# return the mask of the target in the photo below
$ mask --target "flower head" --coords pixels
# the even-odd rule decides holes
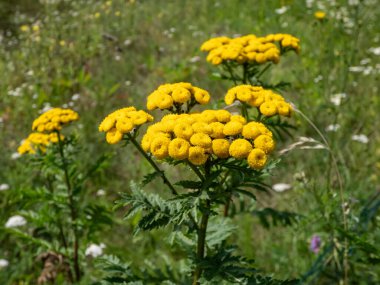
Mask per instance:
[[[78,113],[70,109],[54,108],[45,112],[36,119],[34,121],[32,125],[32,130],[40,132],[44,132],[48,133],[61,130],[63,126],[68,124],[79,119]]]
[[[137,111],[134,107],[127,107],[115,111],[104,118],[99,127],[99,132],[106,132],[106,141],[110,144],[115,144],[121,141],[123,137],[123,135],[129,133],[136,128],[143,124],[153,121],[153,117],[149,114],[141,110]]]

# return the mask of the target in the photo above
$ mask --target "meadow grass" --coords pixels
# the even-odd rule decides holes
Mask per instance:
[[[380,75],[379,58],[380,35],[377,26],[380,10],[375,1],[358,1],[358,5],[351,5],[347,1],[300,1],[254,1],[244,0],[192,1],[187,0],[175,1],[90,1],[19,1],[12,4],[0,3],[9,14],[1,24],[0,47],[0,149],[0,183],[10,184],[10,190],[0,193],[0,224],[4,224],[10,215],[25,206],[17,204],[16,196],[22,195],[22,189],[32,187],[34,180],[23,158],[11,159],[21,139],[28,135],[32,121],[45,106],[69,106],[81,114],[79,135],[84,148],[79,159],[85,164],[93,161],[94,154],[107,153],[112,157],[103,173],[89,183],[88,189],[94,199],[102,199],[110,212],[119,192],[129,192],[128,182],[152,171],[149,166],[131,147],[107,146],[97,128],[103,117],[115,109],[132,104],[144,109],[146,96],[161,83],[187,81],[206,89],[212,94],[212,104],[221,106],[220,102],[230,85],[211,75],[218,70],[206,62],[205,55],[198,49],[204,41],[215,35],[231,36],[249,34],[288,33],[300,38],[302,49],[300,55],[290,54],[266,74],[266,80],[273,83],[284,81],[291,83],[281,93],[309,118],[328,141],[330,152],[325,149],[294,149],[282,156],[279,166],[268,180],[269,184],[284,183],[292,184],[292,189],[282,193],[259,194],[255,210],[270,207],[283,211],[297,212],[301,217],[298,222],[288,226],[263,227],[256,216],[248,213],[235,221],[238,226],[233,238],[238,242],[239,250],[247,256],[256,260],[260,268],[280,278],[300,277],[311,268],[318,256],[309,250],[310,238],[315,234],[321,236],[323,244],[327,244],[342,219],[336,212],[343,202],[347,203],[347,222],[350,229],[356,224],[365,205],[377,198],[380,166],[379,131],[378,125],[380,105],[378,80]],[[168,236],[166,230],[159,230],[136,237],[132,236],[133,222],[122,221],[123,209],[113,213],[113,223],[94,239],[107,245],[106,252],[143,265],[145,259],[153,262],[161,260],[160,255],[176,260],[178,250],[160,242]],[[0,231],[0,258],[7,255],[11,262],[10,271],[0,270],[1,284],[11,279],[10,284],[22,276],[27,284],[33,284],[34,257],[22,252],[22,245],[16,245],[9,234]],[[287,137],[276,146],[278,150],[288,147],[301,136],[313,138],[323,144],[323,139],[303,117],[296,113],[292,121],[298,127],[291,137]],[[357,284],[375,284],[380,281],[379,268],[360,265],[349,274],[366,277]],[[371,224],[362,235],[373,244],[380,242],[380,230]],[[317,10],[327,11],[326,19],[316,20],[313,13]],[[339,104],[332,104],[331,97],[342,93],[346,94]],[[150,191],[162,192],[162,184],[157,179],[157,184],[148,186]],[[168,175],[176,179],[182,178],[184,172],[176,169]],[[369,142],[354,141],[351,136],[365,134]],[[343,179],[343,196],[340,196],[337,171]],[[325,131],[331,124],[340,124],[337,131]],[[107,194],[100,198],[95,195],[101,187]],[[316,284],[326,284],[323,278],[310,281]],[[283,14],[275,10],[284,6],[288,8]],[[27,25],[28,31],[20,30],[23,25]],[[96,275],[96,269],[87,269]],[[11,264],[17,260],[21,261],[16,265]],[[378,213],[373,219],[378,222]]]

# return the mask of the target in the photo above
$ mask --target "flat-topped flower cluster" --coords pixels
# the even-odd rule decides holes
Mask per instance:
[[[298,53],[300,49],[299,39],[289,34],[270,34],[261,38],[251,34],[240,37],[234,38],[224,37],[226,36],[212,38],[203,43],[201,47],[202,51],[208,52],[207,60],[214,65],[218,65],[229,61],[236,62],[239,64],[247,63],[258,64],[262,64],[268,62],[278,63],[282,54],[287,51],[292,50]]]
[[[70,109],[54,108],[45,112],[33,121],[32,126],[32,130],[36,131],[30,134],[27,138],[23,140],[17,150],[19,154],[34,154],[38,151],[45,152],[48,145],[56,143],[65,138],[60,132],[64,126],[70,124],[70,123],[79,119],[78,113]]]
[[[266,117],[270,117],[278,114],[279,115],[289,117],[292,112],[292,107],[289,103],[285,101],[284,97],[276,93],[271,90],[265,89],[260,86],[242,85],[238,85],[228,90],[227,94],[225,96],[225,101],[226,105],[230,105],[237,101],[247,104],[252,107],[257,107],[258,112]]]
[[[231,157],[238,159],[247,159],[249,166],[255,169],[261,169],[265,164],[267,160],[267,154],[273,151],[275,145],[271,132],[266,128],[264,124],[256,122],[247,122],[245,118],[239,115],[232,115],[227,111],[222,109],[220,110],[206,110],[200,113],[184,114],[172,114],[164,116],[161,121],[148,127],[146,134],[143,137],[141,144],[144,151],[149,152],[158,159],[164,159],[168,157],[177,160],[186,160],[195,165],[200,165],[205,164],[208,159],[215,158],[225,159]]]

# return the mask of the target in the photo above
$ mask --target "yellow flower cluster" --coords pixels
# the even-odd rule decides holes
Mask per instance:
[[[173,109],[175,106],[177,110],[180,109],[183,104],[186,103],[193,105],[197,103],[202,105],[207,104],[210,100],[210,94],[206,90],[193,86],[189,83],[182,82],[180,83],[168,84],[164,84],[160,86],[153,92],[148,96],[147,101],[147,110],[153,110],[158,108],[162,110],[167,109]]]
[[[300,49],[299,39],[289,34],[272,34],[262,37],[258,37],[252,34],[236,38],[220,37],[213,38],[203,43],[200,50],[208,52],[207,61],[213,64],[218,65],[227,61],[235,61],[240,64],[245,63],[251,63],[262,64],[268,62],[279,63],[281,53],[288,50],[293,50],[298,53]],[[274,43],[278,42],[279,46]]]
[[[121,141],[123,137],[123,134],[129,133],[135,128],[145,123],[152,121],[153,117],[149,114],[141,110],[137,111],[135,107],[128,107],[117,110],[110,114],[103,120],[99,126],[99,132],[106,132],[106,141],[110,144],[115,144]]]
[[[63,125],[69,124],[70,122],[75,121],[79,119],[79,114],[74,111],[70,109],[53,108],[49,110],[41,115],[36,119],[34,121],[32,125],[32,130],[40,132],[50,132],[57,131],[61,130]]]
[[[17,150],[19,154],[32,154],[36,153],[37,150],[44,152],[46,151],[46,146],[47,146],[52,143],[57,143],[58,141],[58,137],[57,133],[52,133],[48,134],[40,133],[34,132],[36,133],[31,133],[21,144],[18,148]],[[63,140],[65,136],[61,135],[60,134],[60,139]]]
[[[267,160],[267,155],[274,149],[275,145],[272,134],[262,123],[254,122],[247,123],[245,118],[239,115],[231,115],[227,110],[206,110],[200,113],[184,114],[172,114],[164,116],[161,121],[148,127],[146,134],[142,137],[141,146],[145,152],[149,152],[158,159],[163,159],[170,157],[176,160],[187,160],[195,165],[203,165],[212,156],[224,159],[230,157],[234,157],[238,159],[247,159],[249,165],[254,169],[261,169],[265,164]]]
[[[239,85],[228,90],[227,94],[225,96],[225,103],[230,106],[236,99],[247,104],[253,107],[257,107],[261,114],[268,117],[276,115],[287,116],[291,116],[292,110],[291,106],[281,95],[277,94],[270,90],[267,90],[259,86],[243,85]]]

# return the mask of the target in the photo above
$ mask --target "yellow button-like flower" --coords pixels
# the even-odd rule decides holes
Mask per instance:
[[[252,94],[251,98],[247,103],[252,106],[255,107],[259,107],[264,101],[264,96],[263,94],[259,92],[256,92]]]
[[[279,115],[284,116],[290,116],[291,114],[292,108],[290,104],[286,102],[282,101],[277,101],[276,104],[277,111]]]
[[[110,130],[106,133],[106,141],[110,144],[115,144],[121,141],[123,136],[123,133],[122,133],[115,128],[114,128]]]
[[[260,105],[259,109],[262,114],[268,117],[272,116],[277,114],[277,111],[276,102],[271,101],[267,101]]]
[[[231,115],[229,111],[221,109],[223,110],[219,110],[215,111],[215,115],[218,122],[225,123],[230,121]]]
[[[190,145],[188,141],[180,138],[176,138],[172,140],[169,145],[169,156],[173,158],[178,160],[182,160],[188,158],[189,151]]]
[[[206,110],[202,112],[200,117],[202,121],[208,124],[216,121],[217,120],[216,115],[214,110]]]
[[[252,149],[252,146],[250,142],[244,139],[235,139],[231,144],[229,150],[230,155],[238,159],[242,159],[247,158]]]
[[[211,126],[204,122],[196,122],[192,124],[192,126],[194,133],[198,133],[211,134],[212,132]]]
[[[230,119],[232,121],[236,121],[241,123],[242,124],[246,124],[247,121],[246,120],[243,116],[239,115],[232,115]]]
[[[152,142],[155,137],[151,135],[146,133],[143,137],[141,142],[141,146],[142,148],[145,152],[149,152],[150,148]]]
[[[194,146],[189,148],[189,156],[188,158],[189,162],[190,162],[195,165],[201,165],[205,164],[208,158],[208,156],[204,148],[198,146]]]
[[[265,152],[260,149],[253,149],[249,154],[247,159],[248,165],[252,168],[256,170],[260,170],[261,169],[265,166],[267,159]]]
[[[201,133],[195,133],[195,134],[191,136],[190,140],[191,144],[195,146],[199,146],[205,148],[209,148],[211,145],[211,139],[207,134]]]
[[[323,20],[326,16],[326,13],[322,11],[318,11],[314,13],[314,17],[319,20]]]
[[[161,95],[157,96],[156,101],[157,107],[161,109],[161,110],[166,109],[167,109],[173,106],[173,98],[170,96],[166,94],[159,94]]]
[[[188,140],[190,139],[190,137],[194,134],[193,129],[191,125],[184,123],[178,123],[174,128],[174,133],[176,137],[181,138]]]
[[[194,92],[194,96],[196,101],[197,102],[202,105],[209,103],[210,99],[210,95],[207,91],[197,87],[193,87]]]
[[[233,136],[237,135],[241,133],[243,128],[243,124],[241,122],[237,121],[230,121],[232,122],[228,122],[224,127],[223,132],[226,136]]]
[[[224,124],[223,124],[219,122],[214,122],[209,125],[209,126],[211,130],[210,137],[214,138],[215,139],[225,138],[225,134],[223,132],[224,128]]]
[[[256,122],[249,122],[248,124],[244,125],[242,132],[243,137],[247,139],[254,139],[260,135],[262,134],[260,129],[263,125],[263,124]]]
[[[273,139],[269,136],[265,135],[259,135],[254,141],[254,147],[262,150],[267,154],[273,151],[275,147],[275,143]]]
[[[162,136],[161,136],[154,138],[151,144],[150,151],[157,159],[163,159],[167,157],[168,155],[168,148],[170,143],[170,139]]]
[[[191,94],[189,90],[183,87],[177,87],[172,91],[172,95],[174,102],[179,103],[184,103],[190,100],[191,98]]]
[[[212,150],[214,154],[215,155],[220,158],[225,158],[229,157],[229,152],[230,144],[228,140],[224,139],[214,139],[212,142]]]
[[[117,120],[116,127],[117,130],[122,133],[128,133],[132,131],[134,127],[133,121],[127,118],[121,118]]]
[[[228,92],[225,97],[224,99],[226,104],[226,105],[230,105],[234,103],[232,102],[234,102],[236,98],[236,94],[233,92]]]

